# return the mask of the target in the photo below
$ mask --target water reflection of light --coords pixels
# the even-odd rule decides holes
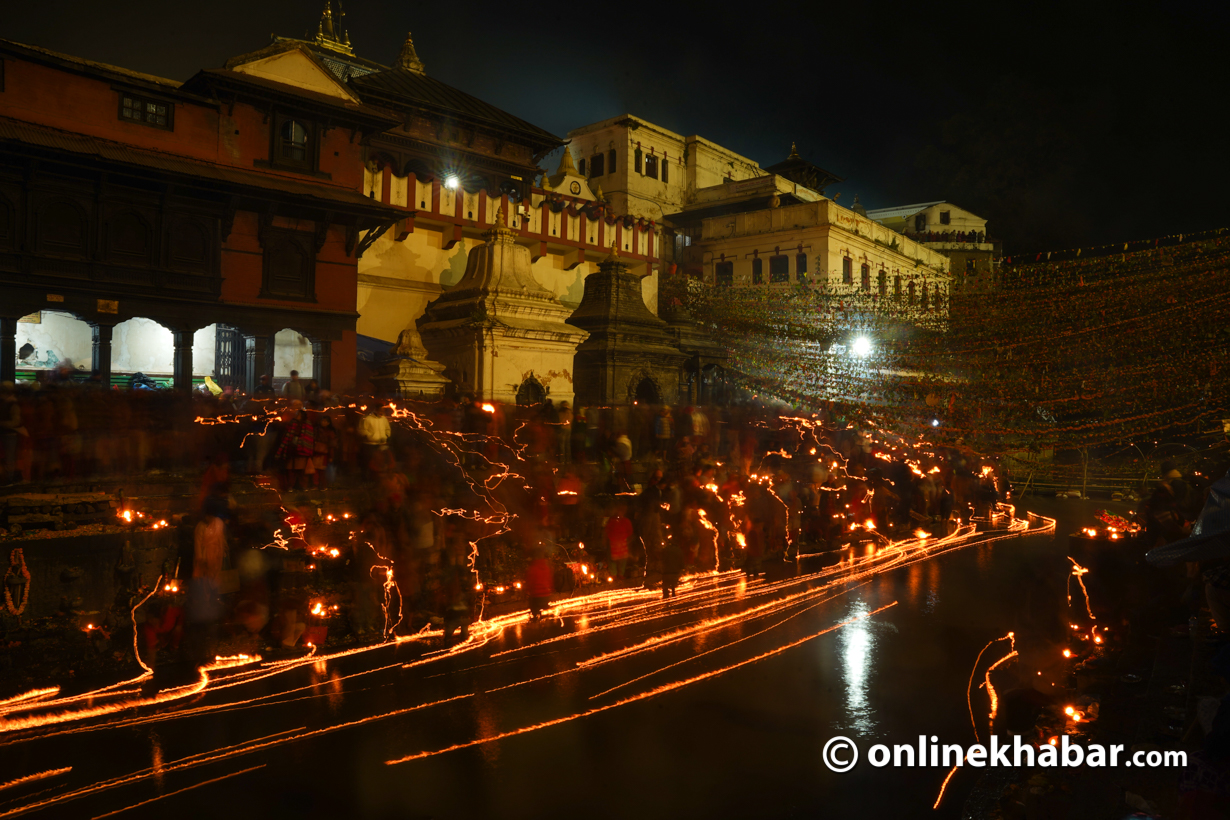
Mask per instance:
[[[859,619],[839,632],[846,689],[847,728],[864,733],[871,733],[875,726],[867,696],[873,641],[868,622],[864,617],[869,610],[865,602],[860,600],[853,605],[847,620]]]

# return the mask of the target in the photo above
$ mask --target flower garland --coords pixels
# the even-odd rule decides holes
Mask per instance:
[[[4,580],[4,598],[7,611],[17,617],[23,613],[28,603],[30,588],[30,573],[25,563],[23,550],[15,547],[10,554],[10,567],[6,572]],[[19,577],[25,582],[20,607],[15,607],[9,585],[9,578],[15,575]]]

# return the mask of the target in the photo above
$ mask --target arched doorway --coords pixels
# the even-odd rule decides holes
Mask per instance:
[[[546,392],[541,383],[532,376],[525,379],[518,389],[516,396],[516,404],[519,406],[535,406],[543,403],[546,398]]]
[[[640,380],[635,389],[634,400],[637,404],[643,404],[656,405],[662,403],[660,394],[656,385],[650,377],[646,376]]]

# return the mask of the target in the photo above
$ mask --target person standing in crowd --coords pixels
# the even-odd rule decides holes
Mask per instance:
[[[363,467],[369,477],[374,477],[384,469],[388,448],[388,441],[391,435],[391,425],[381,406],[371,405],[359,423],[359,436],[362,443],[362,461]]]
[[[631,522],[626,516],[626,504],[622,501],[616,504],[613,515],[608,520],[605,526],[605,534],[610,556],[610,575],[617,582],[622,582],[625,573],[629,552],[629,545],[635,533]]]
[[[282,393],[285,398],[296,400],[301,400],[305,398],[304,390],[304,386],[299,380],[299,374],[297,370],[292,370],[290,374],[290,379],[283,387]]]
[[[334,464],[338,443],[338,436],[333,424],[332,418],[326,412],[321,412],[317,418],[314,439],[314,452],[313,459],[315,470],[312,481],[319,486],[328,487],[333,480]]]
[[[668,458],[671,454],[671,443],[674,437],[673,426],[673,420],[669,407],[662,407],[654,423],[654,432],[656,443],[656,451],[660,458]]]
[[[315,476],[315,466],[313,459],[315,452],[315,426],[307,411],[303,409],[301,401],[297,400],[292,403],[292,417],[287,425],[286,432],[275,456],[285,464],[286,476],[285,486],[289,490],[300,489],[306,476]]]
[[[680,577],[684,567],[685,558],[682,549],[673,540],[669,538],[662,552],[662,595],[663,599],[676,596]]]
[[[271,377],[267,374],[262,374],[259,379],[259,383],[255,388],[253,392],[253,398],[267,400],[275,397],[276,393],[272,385]]]
[[[540,620],[542,612],[549,604],[553,589],[553,576],[550,564],[540,549],[536,549],[531,555],[531,559],[526,569],[525,576],[525,582],[532,621]]]

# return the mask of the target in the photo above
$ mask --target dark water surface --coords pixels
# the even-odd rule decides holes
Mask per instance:
[[[931,809],[946,770],[873,768],[864,761],[848,774],[833,774],[821,763],[821,748],[834,734],[850,736],[865,750],[873,743],[915,743],[921,733],[952,744],[974,742],[965,692],[975,659],[987,643],[1014,630],[1022,657],[994,674],[1001,695],[1027,680],[1043,689],[1064,674],[1057,647],[1066,626],[1067,533],[1092,523],[1096,502],[1036,501],[1026,507],[1059,519],[1057,535],[1022,536],[964,548],[822,591],[820,581],[785,587],[768,596],[733,577],[713,583],[713,595],[683,596],[667,610],[625,608],[645,620],[607,629],[619,607],[597,607],[557,622],[510,627],[487,644],[403,669],[425,655],[422,643],[409,643],[311,663],[230,687],[232,669],[217,672],[205,692],[173,703],[0,736],[0,782],[71,765],[73,771],[0,791],[0,818],[43,800],[57,800],[33,812],[58,817],[256,817],[615,818],[638,817],[957,817],[978,773],[964,769],[954,778],[939,812]],[[792,595],[800,598],[776,611],[582,670],[575,664],[708,619],[736,614]],[[896,601],[889,609],[713,677],[584,716],[567,718],[779,649]],[[558,720],[563,722],[493,741],[392,765],[388,761]],[[130,776],[135,780],[65,801],[56,799],[103,781]],[[985,739],[987,695],[976,688],[972,703]],[[1004,641],[989,649],[985,663],[1008,652]],[[558,636],[564,639],[497,654]],[[244,752],[250,742],[271,744]]]

